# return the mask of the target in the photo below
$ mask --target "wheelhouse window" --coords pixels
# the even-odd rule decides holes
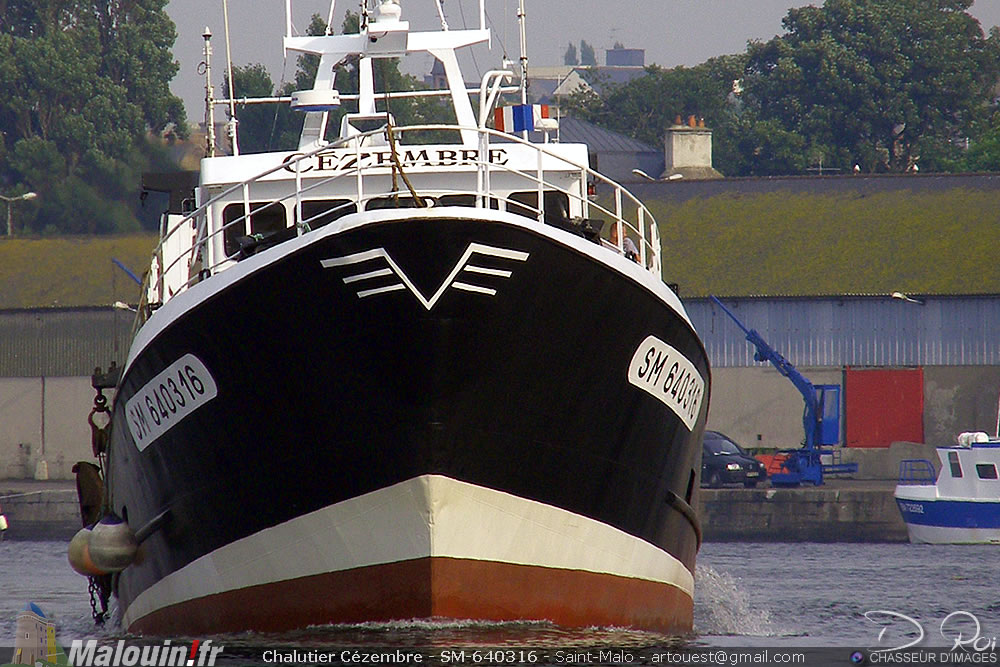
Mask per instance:
[[[565,223],[568,218],[569,206],[569,198],[565,193],[556,191],[545,191],[543,195],[545,208],[545,222],[549,224],[560,225]],[[537,191],[513,192],[508,198],[506,206],[507,210],[518,215],[536,219],[538,215],[538,198]]]
[[[438,206],[476,207],[477,196],[473,194],[452,194],[450,195],[443,195],[438,198]],[[496,210],[500,207],[497,198],[489,198],[489,208]]]
[[[990,463],[988,464],[976,464],[977,475],[981,479],[993,480],[998,479],[998,472],[995,464]]]
[[[369,201],[366,205],[366,210],[374,210],[392,208],[416,208],[420,207],[415,198],[408,196],[401,196],[397,197],[387,197],[375,198]],[[424,206],[433,206],[435,201],[431,198],[423,197]]]
[[[959,461],[957,452],[948,452],[948,460],[952,478],[962,478],[963,474],[961,465]]]
[[[281,203],[263,202],[251,202],[249,220],[240,220],[245,214],[244,203],[235,203],[227,205],[223,210],[224,234],[224,249],[227,256],[232,256],[239,252],[240,248],[239,240],[242,236],[259,234],[265,236],[282,230],[288,227],[287,215],[284,207]]]
[[[311,230],[324,226],[346,215],[357,212],[357,206],[353,201],[345,199],[335,199],[331,200],[308,200],[302,202],[302,214],[303,220]]]

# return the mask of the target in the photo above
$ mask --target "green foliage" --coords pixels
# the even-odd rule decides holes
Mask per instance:
[[[131,207],[121,202],[132,200],[137,207],[138,174],[150,158],[146,133],[158,134],[172,126],[175,133],[186,136],[186,121],[181,101],[169,92],[168,83],[178,69],[169,52],[176,33],[164,10],[165,0],[90,2],[82,0],[10,0],[5,2],[0,34],[0,107],[0,193],[35,191],[39,198],[18,207],[19,230],[105,232],[135,229],[138,224]]]
[[[287,109],[287,105],[257,104],[237,105],[239,148],[241,153],[258,153],[281,148],[291,150],[295,145],[275,146],[275,135],[285,130],[284,125],[291,120],[287,114],[283,114],[281,127],[279,127],[279,109]],[[274,83],[263,64],[251,64],[244,67],[233,66],[233,91],[234,99],[261,97],[268,97],[274,94]],[[228,91],[228,73],[223,80],[223,90]]]
[[[997,111],[975,133],[977,139],[971,142],[964,157],[964,167],[969,171],[1000,171],[1000,111]]]
[[[754,176],[771,176],[802,173],[807,169],[810,156],[805,137],[786,129],[773,120],[754,120],[752,115],[744,113],[725,124],[719,135],[713,136],[713,163],[719,171],[727,175]]]
[[[736,125],[740,119],[738,101],[732,96],[733,82],[742,75],[745,59],[741,56],[723,56],[711,59],[693,68],[681,67],[666,69],[656,66],[647,67],[645,75],[618,86],[611,85],[602,87],[604,94],[599,96],[591,90],[579,90],[571,95],[567,107],[572,114],[605,127],[621,132],[652,145],[659,145],[662,141],[665,131],[678,118],[687,118],[690,114],[703,118],[709,126],[716,129],[716,143],[720,134],[725,135],[724,129]]]
[[[582,39],[580,45],[580,58],[579,63],[583,66],[597,66],[597,61],[595,51],[591,45]]]
[[[783,22],[786,33],[766,42],[752,42],[744,54],[713,59],[693,68],[648,68],[647,75],[622,86],[578,93],[569,100],[572,114],[657,145],[672,117],[693,114],[704,117],[713,134],[714,164],[726,176],[802,173],[819,162],[849,173],[857,164],[863,172],[901,172],[919,165],[921,171],[957,171],[993,164],[986,154],[997,149],[991,142],[989,122],[991,91],[1000,74],[1000,30],[994,28],[987,39],[976,19],[967,12],[972,0],[827,0],[821,5],[790,9]],[[983,134],[981,154],[965,154],[966,137],[974,147]],[[731,88],[736,79],[741,85],[739,93]]]
[[[992,249],[1000,242],[1000,215],[993,192],[957,188],[944,191],[888,191],[866,196],[855,193],[819,195],[781,191],[762,194],[728,194],[692,199],[683,202],[645,201],[658,221],[663,247],[663,278],[680,284],[682,295],[794,295],[891,293],[896,290],[919,293],[979,293],[1000,291],[1000,280],[982,268],[990,265]]]
[[[846,170],[857,164],[865,171],[904,171],[920,160],[924,148],[942,166],[947,162],[948,144],[958,137],[966,136],[981,113],[998,73],[998,39],[986,40],[977,21],[966,12],[972,0],[943,0],[931,3],[920,0],[828,0],[821,8],[806,7],[790,10],[784,22],[787,33],[770,41],[750,45],[744,98],[760,115],[806,137]]]
[[[564,55],[564,65],[573,66],[580,65],[576,47],[573,43],[569,43],[566,51]]]

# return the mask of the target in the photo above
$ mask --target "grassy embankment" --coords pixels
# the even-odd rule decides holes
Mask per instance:
[[[662,201],[646,201],[658,222],[664,247],[663,272],[665,281],[679,283],[682,296],[755,295],[883,294],[898,290],[910,293],[1000,293],[1000,273],[994,269],[1000,247],[1000,212],[994,192],[956,189],[942,192],[886,192],[868,196],[799,194],[783,192],[749,195],[722,195],[694,199],[678,204]]]
[[[56,307],[109,305],[117,301],[136,303],[139,297],[139,286],[124,272],[112,263],[112,258],[116,258],[141,278],[148,267],[151,254],[156,242],[156,234],[145,233],[116,236],[33,238],[0,238],[0,308]]]
[[[955,189],[942,192],[893,191],[864,196],[853,194],[824,195],[783,192],[748,195],[719,195],[676,203],[654,200],[645,202],[659,222],[664,249],[663,272],[665,281],[679,283],[682,296],[883,294],[895,291],[936,294],[1000,293],[1000,274],[994,267],[1000,247],[1000,211],[995,192]],[[109,237],[0,238],[0,308],[107,305],[116,301],[137,302],[138,286],[110,261],[113,256],[141,276],[147,267],[156,238],[152,233]]]

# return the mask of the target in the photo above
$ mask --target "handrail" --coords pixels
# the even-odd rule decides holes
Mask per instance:
[[[364,210],[364,204],[376,197],[406,195],[406,191],[365,193],[364,172],[368,167],[361,167],[362,145],[368,137],[379,135],[387,131],[384,127],[333,141],[306,152],[294,154],[282,162],[242,182],[227,187],[164,231],[153,253],[153,265],[155,270],[159,300],[164,301],[164,280],[183,259],[189,259],[189,275],[178,289],[185,289],[233,259],[229,256],[213,257],[208,250],[211,243],[223,247],[221,236],[230,225],[243,225],[248,217],[293,199],[297,225],[309,224],[303,219],[301,203],[304,194],[352,174],[357,180],[354,195],[359,211]],[[618,226],[617,252],[624,254],[625,228],[639,238],[639,264],[659,278],[661,267],[660,238],[653,214],[625,188],[597,172],[558,153],[553,148],[561,144],[536,144],[514,135],[483,127],[472,128],[450,124],[425,124],[392,128],[397,135],[414,132],[470,130],[479,133],[481,148],[475,160],[466,160],[465,164],[479,172],[474,193],[467,189],[449,191],[435,190],[435,197],[447,194],[475,194],[478,206],[489,207],[489,198],[498,196],[490,191],[490,173],[512,173],[537,187],[538,196],[536,208],[517,201],[518,206],[531,210],[540,222],[545,220],[545,191],[557,191],[580,203],[583,217],[605,216]],[[295,190],[276,199],[270,195],[266,204],[254,210],[246,205],[243,215],[210,232],[207,222],[213,207],[240,189],[244,203],[252,201],[251,190],[255,183],[277,172],[294,168]],[[613,210],[589,198],[585,187],[582,194],[545,180],[544,160],[547,156],[572,169],[581,171],[585,184],[605,184],[613,188]],[[340,148],[354,148],[356,165],[321,178],[311,178],[303,185],[301,163],[321,153]],[[536,168],[529,171],[491,162],[489,158],[490,139],[494,137],[502,139],[503,143],[530,147],[538,156]],[[171,259],[162,254],[167,243],[176,233],[194,227],[195,241]],[[198,261],[199,253],[202,261],[200,273],[191,275],[190,267]],[[627,218],[635,211],[635,224]],[[326,210],[310,219],[327,214]]]
[[[515,137],[488,129],[483,132],[501,136],[510,143],[520,143],[530,146],[541,154],[548,154],[571,166],[579,169],[589,176],[609,184],[616,189],[616,210],[613,212],[593,202],[584,201],[584,208],[588,209],[588,205],[597,207],[600,211],[609,215],[622,223],[638,234],[643,243],[643,251],[648,246],[653,246],[654,253],[658,246],[658,232],[654,223],[650,224],[650,239],[643,232],[646,224],[637,227],[624,218],[620,201],[622,191],[636,204],[638,217],[644,218],[647,214],[652,219],[647,209],[630,193],[620,186],[585,166],[574,163],[563,156],[555,154],[542,145],[532,144]],[[354,141],[354,146],[360,157],[360,142],[364,137],[379,133],[382,130],[374,130],[350,138],[319,147],[306,153],[299,155],[295,159],[276,166],[242,183],[232,186],[198,208],[166,234],[164,241],[190,219],[197,217],[205,213],[210,205],[219,200],[224,198],[235,190],[277,171],[288,167],[292,162],[299,162],[326,150]],[[437,130],[455,130],[457,126],[449,125],[424,125],[396,128],[398,132]],[[355,170],[361,178],[360,170],[354,169],[340,172],[321,180],[310,186],[307,190],[320,186]],[[528,173],[481,161],[494,169],[505,169],[533,181],[538,179]],[[276,205],[292,195],[270,202],[265,206],[256,210],[264,210],[269,206]],[[245,221],[245,215],[233,220],[228,224],[237,224]],[[169,271],[177,261],[183,257],[183,255],[163,269],[163,273]],[[561,188],[556,188],[566,194],[576,197],[575,194]],[[359,192],[360,199],[365,201],[369,198],[364,197],[363,192]],[[659,259],[657,255],[655,271],[659,269]],[[208,238],[200,239],[203,246]],[[221,230],[217,230],[213,235],[218,234]],[[622,241],[618,244],[620,251]]]
[[[929,460],[925,459],[905,459],[900,461],[899,466],[899,470],[898,483],[906,485],[933,485],[936,480],[936,474],[933,463]]]

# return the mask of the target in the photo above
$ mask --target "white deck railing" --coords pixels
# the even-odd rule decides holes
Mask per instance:
[[[223,252],[223,236],[227,227],[244,224],[247,215],[255,215],[286,202],[294,202],[299,235],[307,231],[309,222],[330,213],[333,209],[324,211],[308,219],[302,218],[302,203],[310,194],[336,181],[353,178],[354,187],[339,189],[335,197],[348,199],[362,212],[369,200],[391,196],[409,197],[411,193],[406,187],[387,190],[366,188],[366,173],[371,167],[361,165],[362,154],[371,149],[364,139],[386,135],[385,127],[330,143],[302,154],[222,191],[174,224],[163,234],[155,250],[143,295],[151,302],[161,302],[231,264],[234,259]],[[480,138],[476,161],[462,161],[475,167],[477,174],[473,187],[429,190],[416,185],[415,194],[435,198],[447,195],[474,195],[477,207],[489,207],[491,199],[501,200],[532,212],[541,225],[546,223],[545,192],[560,192],[579,205],[570,207],[582,212],[582,218],[612,223],[617,226],[617,246],[604,239],[601,244],[622,253],[625,236],[631,237],[639,250],[638,264],[659,278],[661,269],[660,236],[654,218],[647,208],[626,189],[583,164],[577,164],[553,149],[561,145],[531,143],[513,135],[486,128],[471,128],[436,124],[391,128],[397,143],[383,147],[398,156],[400,145],[409,149],[415,145],[397,142],[408,133],[471,130]],[[323,152],[340,148],[354,149],[357,165],[320,178],[311,177],[304,183],[301,167],[305,161]],[[503,146],[520,145],[536,151],[537,163],[533,170],[520,169],[489,161],[491,138],[502,139]],[[536,206],[504,198],[491,190],[491,182],[507,175],[514,175],[524,189],[535,189],[538,194]],[[233,203],[234,192],[246,203],[245,214],[214,230],[209,223],[219,203]],[[273,191],[277,180],[262,180],[283,170],[295,170],[287,194],[275,198]],[[583,188],[565,188],[546,175],[573,173],[583,175]],[[587,195],[587,184],[608,186],[611,196],[602,196],[603,204]],[[253,197],[254,186],[267,182],[268,196]],[[251,211],[248,203],[256,199],[269,202]],[[180,242],[177,234],[190,233],[194,243]],[[558,169],[544,170],[545,161],[559,165]],[[166,277],[187,276],[178,282]],[[324,198],[330,198],[329,189],[324,189]]]

